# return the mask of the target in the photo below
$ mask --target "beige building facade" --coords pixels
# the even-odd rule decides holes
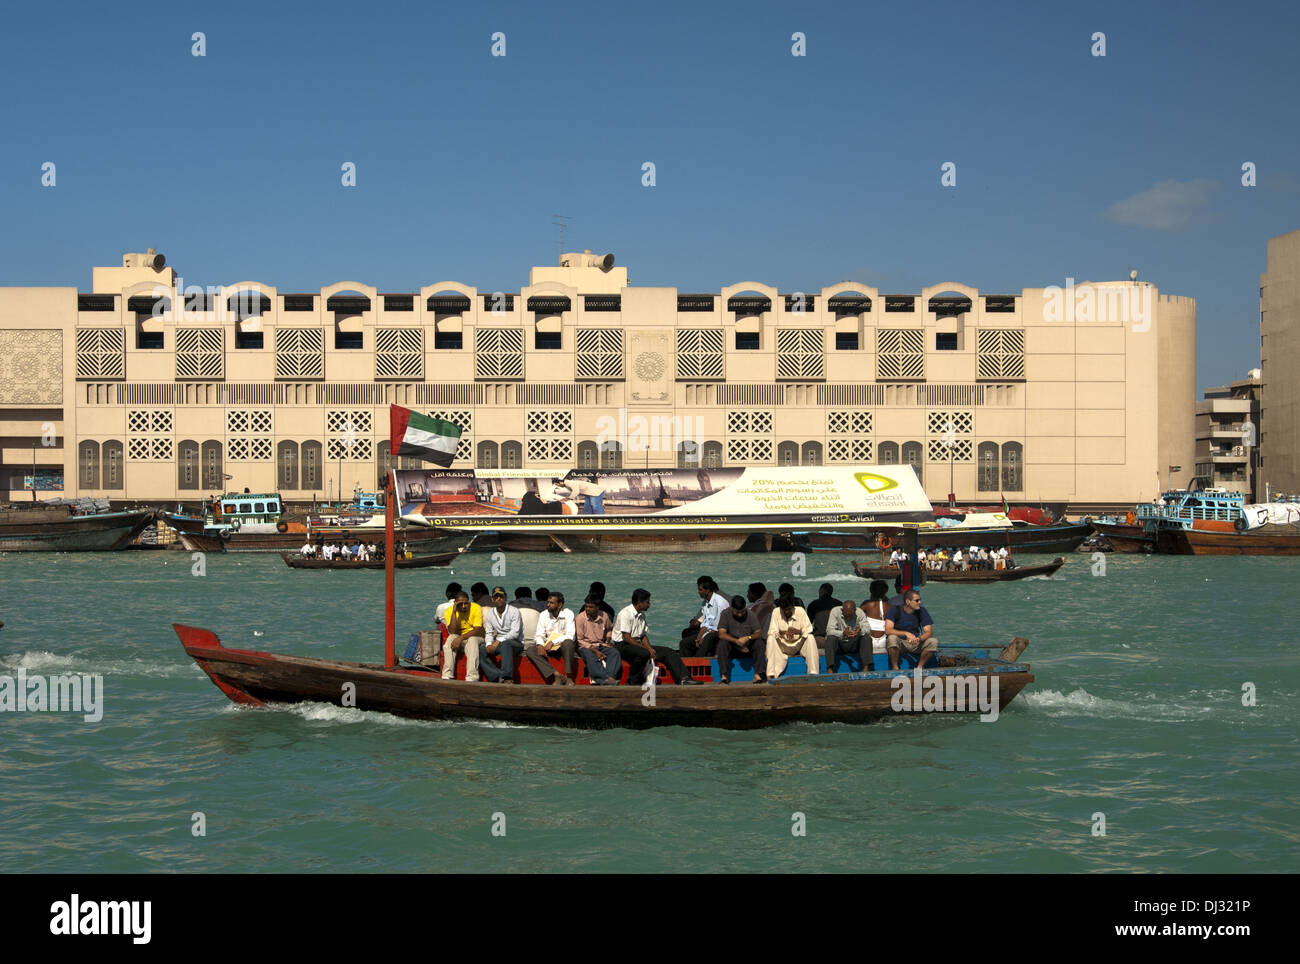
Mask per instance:
[[[1196,474],[1204,486],[1221,488],[1242,493],[1252,503],[1256,501],[1255,482],[1260,426],[1259,398],[1261,383],[1261,371],[1255,368],[1247,376],[1228,385],[1206,389],[1203,400],[1196,402]]]
[[[1195,301],[1135,280],[984,293],[964,284],[941,283],[912,294],[889,294],[856,282],[788,294],[759,282],[741,282],[707,294],[629,285],[627,269],[591,252],[564,255],[559,266],[535,267],[519,292],[490,292],[457,282],[436,282],[409,293],[382,293],[362,282],[342,281],[309,293],[285,293],[252,280],[209,291],[190,289],[154,253],[125,255],[122,267],[94,268],[91,292],[67,288],[0,288],[0,498],[28,500],[27,480],[64,481],[61,495],[171,504],[223,490],[279,491],[291,503],[373,488],[387,461],[387,405],[395,403],[455,421],[463,430],[456,466],[519,469],[911,463],[932,501],[944,501],[951,485],[959,500],[1068,501],[1080,511],[1150,500],[1160,485],[1185,485],[1194,473]]]
[[[1260,449],[1257,492],[1300,494],[1300,230],[1269,239],[1267,246],[1267,272],[1260,277],[1261,340]]]

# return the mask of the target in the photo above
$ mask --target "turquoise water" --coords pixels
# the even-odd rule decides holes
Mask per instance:
[[[950,717],[906,718],[866,727],[797,725],[751,732],[682,729],[602,732],[412,721],[321,705],[255,711],[235,708],[184,655],[169,625],[179,621],[215,629],[226,644],[320,657],[378,660],[382,649],[382,573],[292,572],[275,556],[209,556],[206,576],[194,577],[186,552],[0,555],[0,674],[101,673],[105,679],[104,717],[93,724],[74,714],[0,713],[0,871],[249,871],[1291,871],[1299,855],[1300,664],[1294,603],[1300,560],[1108,556],[1105,576],[1091,576],[1087,555],[1074,555],[1056,577],[985,587],[929,585],[924,596],[943,641],[999,643],[1024,634],[1036,681],[993,723]],[[617,606],[639,585],[654,592],[650,637],[666,643],[696,611],[695,575],[711,573],[728,593],[754,580],[793,582],[807,601],[823,579],[866,596],[846,557],[809,556],[806,575],[792,577],[789,555],[596,556],[514,553],[496,576],[491,555],[468,555],[454,569],[457,581],[560,587],[575,602],[593,577],[604,579]],[[398,641],[428,622],[448,571],[399,573]],[[1255,707],[1241,705],[1246,682],[1258,688]],[[191,834],[194,813],[205,814],[206,836]],[[1093,835],[1094,813],[1105,814],[1106,836]]]

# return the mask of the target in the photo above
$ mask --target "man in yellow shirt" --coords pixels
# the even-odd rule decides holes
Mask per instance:
[[[485,634],[482,610],[478,604],[472,602],[466,592],[462,591],[456,595],[455,600],[444,616],[448,631],[448,637],[443,646],[442,655],[443,661],[441,679],[454,679],[457,650],[464,650],[466,657],[466,682],[474,682],[480,679],[480,651],[485,642]]]

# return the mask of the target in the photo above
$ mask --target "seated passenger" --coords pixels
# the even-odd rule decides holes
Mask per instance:
[[[617,648],[622,659],[629,664],[629,685],[639,685],[644,683],[651,660],[664,662],[678,685],[699,685],[699,681],[690,676],[677,652],[667,647],[657,649],[650,644],[644,613],[650,608],[651,594],[643,588],[637,588],[632,594],[630,604],[618,612],[610,637],[611,643]]]
[[[869,588],[869,598],[862,603],[861,611],[867,622],[871,639],[872,660],[864,668],[874,668],[874,654],[886,654],[886,615],[890,605],[888,597],[888,584],[883,580],[873,580]]]
[[[809,675],[819,674],[819,652],[806,611],[796,604],[795,597],[791,594],[781,596],[772,615],[767,640],[767,673],[769,681],[779,678],[786,668],[789,656],[802,655],[806,661]]]
[[[818,622],[818,615],[823,612],[828,612],[842,603],[833,597],[833,585],[827,582],[820,585],[818,591],[818,597],[806,609],[809,618],[814,622],[815,627]]]
[[[731,597],[730,606],[720,617],[718,633],[717,656],[721,683],[729,684],[731,673],[732,647],[736,650],[735,656],[750,656],[753,660],[754,682],[761,682],[764,676],[766,657],[765,635],[753,607],[747,607],[745,598],[739,595]]]
[[[794,588],[790,583],[783,583],[779,585],[776,596],[778,598],[789,595],[793,600],[797,608],[804,608],[804,604],[801,598],[795,595]]]
[[[456,596],[451,608],[447,610],[444,617],[449,634],[442,648],[442,667],[441,678],[445,680],[454,678],[457,651],[465,651],[467,665],[465,678],[467,682],[477,682],[480,678],[481,646],[485,633],[481,606],[471,601],[467,592],[461,591]]]
[[[912,589],[905,593],[901,605],[891,606],[886,615],[887,648],[891,669],[899,670],[900,652],[905,649],[910,655],[918,657],[918,667],[923,668],[937,650],[937,640],[933,633],[933,622],[928,612],[922,605],[919,591]]]
[[[556,591],[549,593],[546,611],[540,613],[533,641],[525,647],[525,654],[538,670],[546,682],[557,680],[560,685],[575,685],[572,678],[576,673],[576,662],[575,621],[573,613],[564,607],[564,594]],[[548,653],[559,651],[563,658],[564,672],[557,675],[548,658]]]
[[[587,595],[583,609],[575,620],[575,637],[579,653],[585,662],[592,685],[618,685],[622,662],[618,649],[608,643],[612,627],[612,621],[599,607],[599,601],[595,595]]]
[[[765,640],[771,613],[775,604],[774,594],[761,582],[755,582],[748,585],[747,598],[751,610],[759,621],[762,632]]]
[[[722,613],[728,606],[728,600],[719,593],[717,585],[710,576],[700,576],[697,582],[697,593],[703,601],[699,614],[690,624],[693,633],[684,633],[679,648],[679,654],[684,657],[708,657],[713,655],[716,647],[718,623]]]
[[[517,658],[524,652],[524,627],[520,611],[507,603],[505,589],[499,586],[493,589],[491,596],[492,606],[484,613],[484,626],[485,632],[483,654],[480,663],[483,675],[491,682],[514,683],[514,670]],[[499,670],[493,663],[490,657],[499,654],[501,663]]]
[[[871,670],[872,660],[870,628],[864,615],[852,600],[847,600],[830,613],[825,640],[825,648],[828,673],[836,673],[840,653],[847,653],[856,656],[864,670]]]

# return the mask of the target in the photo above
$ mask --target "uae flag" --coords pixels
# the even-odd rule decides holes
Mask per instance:
[[[390,457],[413,457],[427,460],[448,468],[453,462],[461,430],[457,424],[421,414],[393,404],[390,408]]]

